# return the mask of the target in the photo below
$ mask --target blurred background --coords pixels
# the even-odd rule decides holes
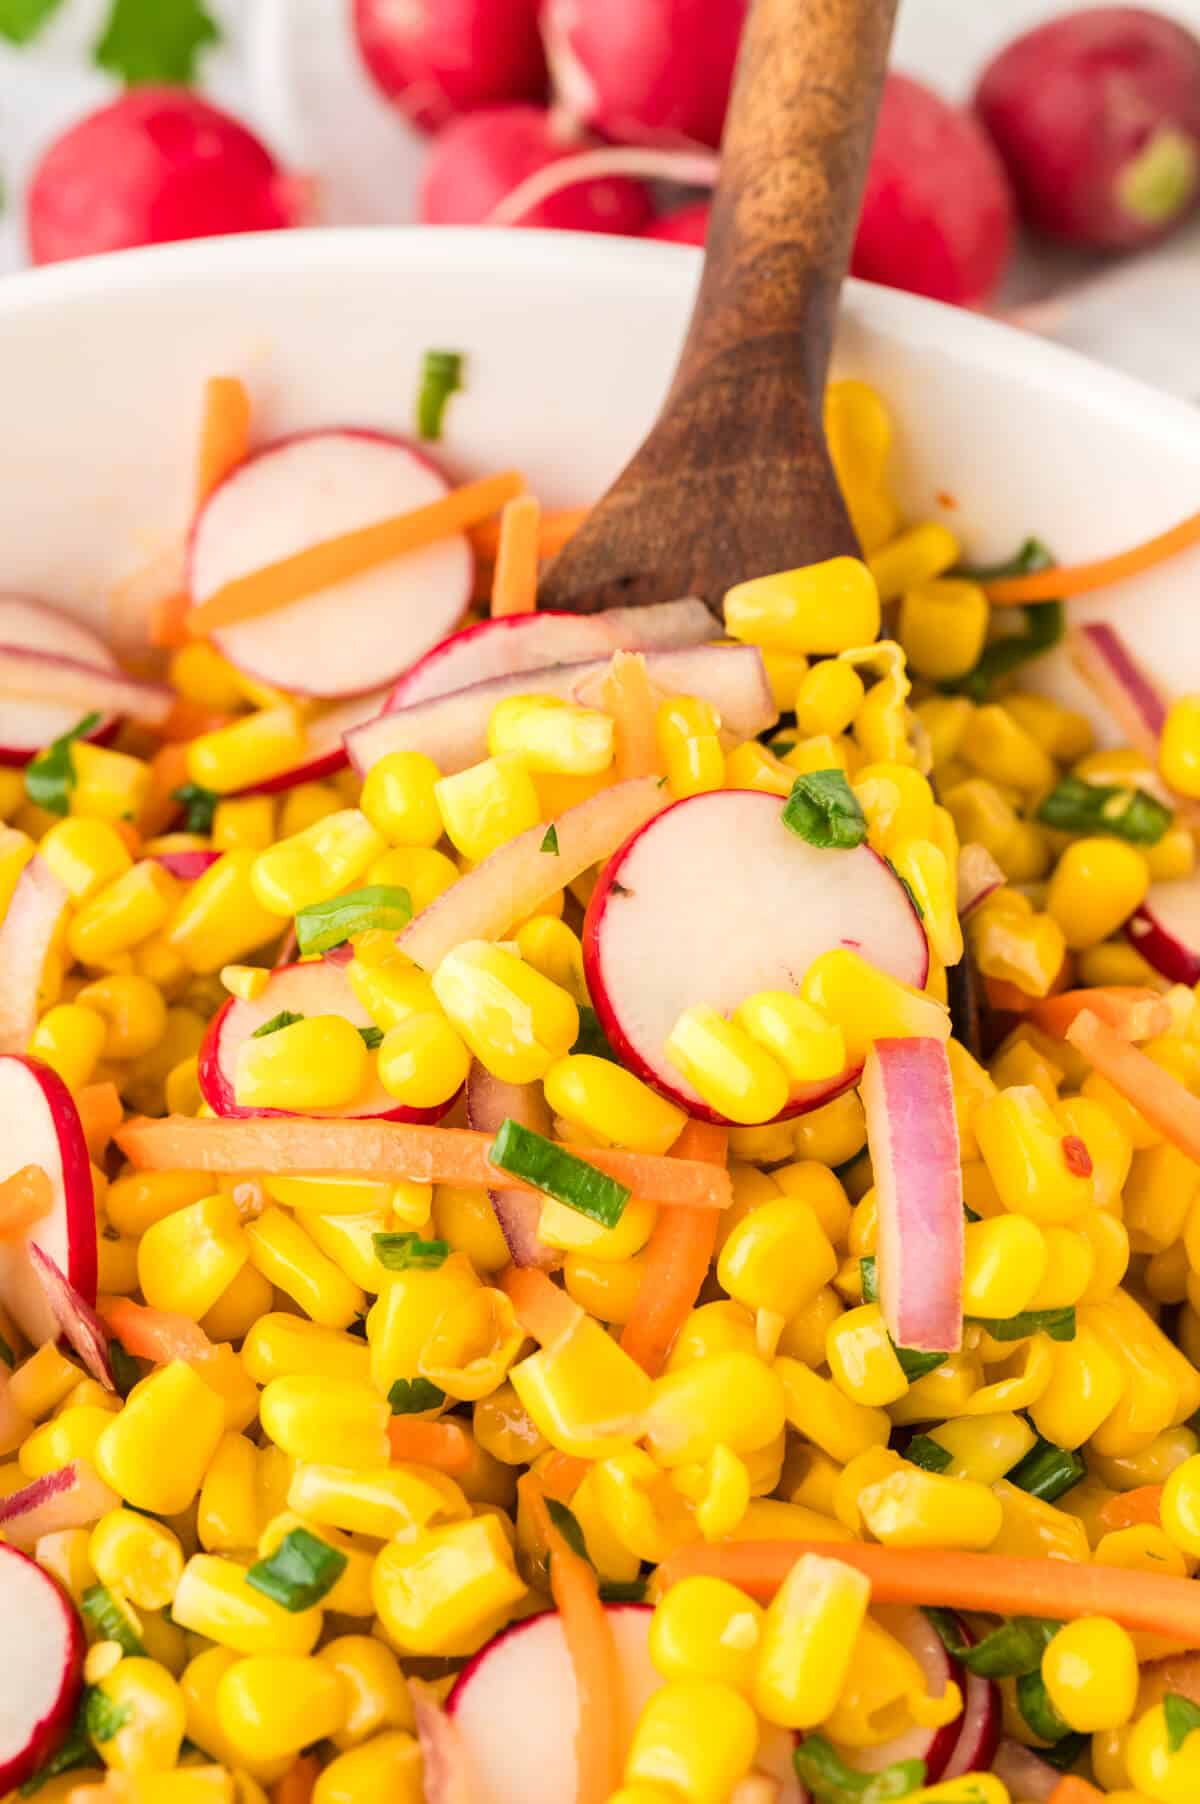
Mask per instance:
[[[0,271],[162,239],[309,223],[492,222],[611,231],[699,242],[743,0],[0,0]],[[1186,395],[1200,392],[1200,0],[1168,0],[1152,9],[1077,6],[1054,0],[901,0],[893,65],[856,248],[855,269],[877,280],[997,312]]]

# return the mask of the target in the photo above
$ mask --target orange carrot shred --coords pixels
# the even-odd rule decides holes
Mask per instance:
[[[1170,1031],[1172,1020],[1170,1005],[1153,989],[1136,986],[1110,986],[1090,989],[1071,990],[1038,1000],[1028,1012],[1036,1025],[1055,1037],[1062,1038],[1080,1013],[1087,1008],[1127,1040],[1145,1040]]]
[[[540,506],[532,495],[520,495],[507,503],[502,515],[491,597],[491,613],[494,618],[533,612],[537,606]]]
[[[542,511],[540,520],[537,549],[539,559],[545,561],[557,553],[581,527],[591,511],[590,507]],[[494,519],[490,519],[471,529],[471,539],[477,557],[484,562],[495,562],[499,551],[501,523]]]
[[[49,1213],[53,1205],[53,1190],[48,1175],[39,1164],[27,1164],[0,1183],[0,1239],[21,1235],[36,1222]]]
[[[1104,1804],[1103,1794],[1088,1782],[1077,1776],[1069,1775],[1060,1780],[1049,1797],[1048,1804]]]
[[[642,1278],[632,1312],[621,1334],[620,1345],[651,1377],[657,1377],[683,1324],[695,1304],[712,1258],[719,1223],[714,1211],[680,1208],[660,1213],[646,1248]],[[717,1165],[727,1163],[728,1130],[699,1121],[688,1121],[672,1149],[679,1157],[700,1158]]]
[[[89,1152],[94,1160],[101,1157],[124,1118],[124,1110],[117,1087],[110,1081],[84,1086],[75,1096],[76,1107]]]
[[[388,1426],[392,1459],[428,1466],[455,1478],[468,1471],[473,1461],[472,1443],[463,1428],[457,1422],[425,1420],[409,1416],[394,1416]]]
[[[636,653],[616,651],[601,685],[601,705],[614,721],[616,779],[621,780],[658,774],[660,769],[655,728],[657,691],[649,678],[644,657]]]
[[[177,649],[187,643],[188,637],[187,619],[190,607],[190,598],[185,591],[180,590],[172,593],[155,603],[150,612],[148,634],[151,644],[157,648],[170,650]]]
[[[1162,1068],[1087,1008],[1076,1017],[1065,1036],[1093,1066],[1161,1134],[1193,1160],[1200,1160],[1200,1100],[1169,1072]]]
[[[511,1301],[521,1329],[543,1346],[552,1344],[571,1332],[584,1315],[582,1308],[550,1279],[543,1271],[530,1267],[509,1266],[500,1277],[499,1284]]]
[[[97,1310],[129,1354],[161,1365],[178,1359],[189,1363],[210,1357],[216,1350],[213,1343],[198,1324],[185,1316],[141,1305],[125,1297],[104,1297],[98,1301]]]
[[[203,419],[196,468],[196,504],[202,504],[236,467],[245,460],[249,447],[251,412],[249,396],[243,383],[234,377],[213,377],[206,382]]]
[[[152,837],[166,829],[179,813],[181,805],[173,799],[173,792],[188,782],[187,749],[183,743],[165,743],[149,760],[150,781],[136,824],[144,837]]]
[[[554,1451],[545,1456],[538,1469],[537,1476],[538,1483],[546,1495],[567,1503],[590,1470],[590,1462],[559,1451]]]
[[[271,1804],[310,1804],[317,1778],[322,1767],[318,1755],[310,1753],[298,1756],[286,1773],[270,1788]]]
[[[1117,1530],[1148,1524],[1159,1526],[1161,1521],[1162,1484],[1140,1486],[1131,1491],[1111,1497],[1099,1511],[1100,1519],[1108,1530]]]
[[[466,485],[425,506],[319,542],[228,583],[188,613],[188,632],[195,638],[282,607],[443,538],[456,534],[494,513],[523,491],[523,479],[516,472],[506,472]]]
[[[203,704],[178,695],[160,729],[160,736],[166,742],[184,742],[227,725],[235,718],[230,714],[210,709]]]
[[[1024,605],[1033,602],[1046,602],[1091,592],[1140,574],[1200,542],[1200,511],[1165,531],[1123,552],[1080,565],[1045,569],[1025,576],[994,579],[982,585],[990,601],[1001,604]]]

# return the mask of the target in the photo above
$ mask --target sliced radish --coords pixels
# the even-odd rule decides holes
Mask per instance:
[[[0,700],[5,704],[31,702],[38,706],[49,703],[72,711],[76,723],[84,714],[97,711],[123,715],[144,724],[160,727],[170,712],[176,697],[168,686],[132,678],[111,667],[0,642]]]
[[[475,1786],[471,1804],[560,1804],[575,1796],[577,1772],[575,1743],[579,1720],[575,1675],[558,1613],[547,1612],[514,1624],[490,1641],[461,1673],[447,1701],[447,1711],[470,1761]],[[609,1605],[605,1609],[615,1639],[622,1671],[623,1745],[627,1745],[641,1708],[663,1682],[650,1661],[647,1644],[651,1607],[638,1604]],[[528,1720],[532,1703],[537,1721]]]
[[[33,1480],[27,1485],[0,1501],[0,1535],[23,1552],[31,1551],[42,1536],[62,1530],[90,1525],[110,1510],[119,1507],[121,1500],[86,1461],[77,1460]]]
[[[304,725],[305,748],[302,759],[290,768],[236,793],[241,795],[278,793],[302,783],[318,781],[347,767],[349,762],[344,735],[372,720],[382,711],[389,691],[381,688],[334,705]]]
[[[290,1114],[285,1110],[244,1108],[235,1101],[235,1072],[239,1050],[257,1029],[282,1012],[306,1016],[341,1015],[358,1028],[372,1028],[371,1016],[354,995],[342,963],[324,960],[286,965],[274,972],[262,992],[251,1002],[231,997],[210,1023],[198,1056],[198,1081],[203,1098],[218,1116],[243,1118]],[[311,1117],[343,1119],[373,1117],[424,1123],[438,1121],[449,1105],[421,1111],[399,1105],[372,1072],[364,1091],[346,1108],[306,1110]]]
[[[92,1306],[68,1280],[56,1262],[35,1241],[28,1245],[28,1255],[62,1335],[78,1354],[89,1374],[106,1389],[115,1392],[117,1388],[109,1352],[109,1336],[104,1324]]]
[[[862,1773],[877,1773],[897,1761],[919,1759],[925,1762],[925,1783],[932,1784],[943,1776],[959,1742],[961,1717],[933,1730],[915,1725],[890,1740],[869,1748],[842,1750],[842,1757],[851,1768]],[[961,1683],[960,1673],[923,1611],[905,1606],[883,1607],[874,1610],[881,1625],[903,1645],[922,1669],[929,1697],[941,1697],[951,1682]]]
[[[1190,825],[1200,824],[1200,804],[1169,789],[1158,770],[1158,747],[1171,702],[1136,658],[1122,635],[1107,623],[1093,622],[1071,630],[1067,642],[1072,662],[1101,705],[1107,709],[1129,742],[1144,755],[1148,769],[1138,777],[1141,785],[1174,810]]]
[[[549,1138],[552,1119],[540,1084],[512,1085],[497,1079],[476,1061],[472,1064],[466,1087],[467,1124],[474,1130],[496,1134],[506,1118]],[[541,1196],[527,1191],[489,1190],[489,1197],[514,1264],[552,1270],[562,1263],[562,1254],[542,1241],[538,1232],[541,1209]]]
[[[189,589],[193,603],[200,604],[230,582],[327,539],[434,502],[448,492],[446,480],[423,455],[399,439],[368,431],[340,429],[299,435],[270,445],[238,466],[210,497],[195,522],[189,552]],[[259,680],[297,694],[333,697],[358,695],[390,682],[454,628],[470,601],[475,563],[467,538],[457,534],[272,611],[221,629],[212,640],[228,661]]]
[[[0,1053],[23,1053],[37,1023],[37,1001],[45,962],[70,899],[66,888],[37,853],[19,874],[7,909],[0,924]]]
[[[964,1705],[962,1715],[954,1726],[958,1733],[956,1744],[941,1776],[948,1780],[970,1773],[990,1771],[999,1744],[1002,1721],[1001,1697],[998,1686],[991,1680],[974,1673],[955,1661],[954,1676],[963,1693]],[[959,1642],[972,1646],[977,1638],[963,1619],[956,1616],[955,1621]]]
[[[502,676],[605,657],[617,649],[644,651],[701,644],[720,631],[706,604],[695,598],[637,608],[615,609],[588,616],[553,610],[485,619],[455,633],[434,648],[400,678],[388,698],[385,713]]]
[[[726,1014],[758,990],[795,990],[816,956],[849,945],[870,963],[907,984],[923,987],[929,961],[924,933],[903,887],[886,864],[865,846],[845,851],[818,850],[784,827],[779,797],[751,791],[718,791],[681,801],[656,816],[609,861],[588,906],[584,930],[584,959],[589,990],[607,1036],[626,1064],[697,1117],[719,1119],[665,1056],[664,1045],[681,1012],[706,1003]],[[857,1066],[790,1099],[785,1115],[814,1108],[857,1081]]]
[[[860,1084],[879,1211],[878,1267],[880,1302],[888,1329],[896,1344],[921,1351],[953,1352],[962,1345],[963,1203],[960,1151],[949,1062],[944,1042],[934,1037],[877,1039],[868,1052]]]
[[[965,920],[976,907],[1006,881],[1003,871],[987,848],[977,843],[967,843],[960,848],[957,863],[957,911],[961,920]]]
[[[611,854],[660,809],[663,797],[656,778],[647,776],[612,785],[556,817],[557,854],[542,850],[546,831],[541,824],[514,838],[425,907],[397,939],[402,951],[423,969],[432,972],[451,949],[469,939],[497,939],[534,912],[552,895]]]
[[[408,1683],[422,1759],[422,1794],[427,1804],[479,1804],[472,1765],[462,1735],[446,1713],[435,1691],[419,1679],[413,1678]]]
[[[20,595],[0,594],[0,645],[76,661],[117,675],[116,659],[102,639],[77,619],[47,604]],[[70,731],[93,706],[42,698],[39,691],[37,699],[14,695],[0,695],[0,764],[23,764],[55,739]],[[112,733],[117,717],[109,712],[86,737],[94,742]]]
[[[1032,1804],[1049,1804],[1063,1778],[1061,1772],[1037,1756],[1035,1752],[1008,1736],[999,1739],[990,1769],[1010,1791],[1013,1798]]]
[[[80,1620],[66,1595],[44,1570],[15,1547],[0,1544],[0,1613],[11,1629],[0,1640],[0,1795],[5,1795],[28,1780],[66,1738],[80,1693],[85,1640]]]
[[[444,774],[456,773],[487,757],[488,723],[493,706],[507,696],[538,693],[576,699],[608,669],[608,657],[505,675],[391,711],[347,735],[347,746],[352,763],[362,776],[385,754],[399,750],[423,752],[432,757]],[[755,737],[778,719],[759,651],[752,647],[700,645],[678,650],[650,651],[644,654],[650,679],[661,691],[698,696],[716,707],[724,727],[739,740]]]
[[[1200,981],[1200,877],[1194,876],[1152,885],[1142,906],[1125,927],[1125,936],[1153,968],[1169,980],[1191,986]]]
[[[150,854],[153,860],[172,875],[185,882],[195,881],[223,856],[222,852],[212,849],[191,847],[174,850],[162,850]]]
[[[11,1054],[0,1056],[0,1120],[6,1125],[0,1155],[0,1179],[32,1164],[42,1167],[51,1182],[52,1208],[23,1235],[0,1240],[0,1301],[35,1347],[58,1337],[60,1323],[30,1258],[31,1247],[40,1247],[88,1306],[96,1299],[96,1230],[92,1177],[87,1147],[74,1101],[60,1076],[38,1061]]]

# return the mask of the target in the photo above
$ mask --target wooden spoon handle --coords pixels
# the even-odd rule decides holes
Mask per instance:
[[[705,273],[671,394],[688,387],[725,349],[757,339],[799,335],[815,422],[819,419],[839,288],[848,265],[897,0],[752,0],[723,144],[721,176],[712,208]]]

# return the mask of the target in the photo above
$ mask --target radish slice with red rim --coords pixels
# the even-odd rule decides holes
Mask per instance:
[[[1158,883],[1151,887],[1144,902],[1127,924],[1124,931],[1130,943],[1160,975],[1171,981],[1191,986],[1200,981],[1200,878],[1194,876]]]
[[[37,1061],[16,1055],[0,1055],[0,1119],[5,1123],[0,1179],[31,1165],[39,1165],[50,1180],[53,1206],[23,1235],[0,1240],[0,1300],[34,1347],[57,1338],[61,1322],[30,1256],[33,1248],[40,1248],[86,1305],[93,1306],[96,1298],[96,1228],[92,1177],[88,1151],[74,1100],[59,1075]]]
[[[958,1731],[956,1743],[942,1774],[943,1779],[957,1778],[967,1773],[990,1771],[999,1744],[1002,1721],[1001,1699],[998,1686],[991,1680],[974,1673],[955,1661],[955,1680],[963,1690],[964,1704],[962,1715],[955,1727]],[[954,1616],[959,1643],[972,1646],[976,1637],[962,1618]]]
[[[115,1393],[117,1388],[110,1359],[108,1333],[97,1313],[68,1280],[54,1260],[34,1241],[28,1246],[28,1255],[62,1333],[82,1361],[89,1374],[105,1388]]]
[[[552,1125],[541,1084],[514,1085],[502,1082],[476,1061],[471,1066],[466,1085],[467,1124],[474,1130],[496,1134],[506,1118],[549,1138]],[[527,1190],[489,1190],[488,1194],[514,1265],[552,1270],[561,1265],[563,1254],[540,1240],[539,1227],[542,1197]]]
[[[223,856],[222,852],[212,849],[189,848],[185,849],[160,851],[149,854],[163,869],[182,881],[189,882],[196,880]]]
[[[236,793],[242,795],[279,793],[301,783],[318,781],[347,767],[349,762],[344,735],[376,718],[383,707],[388,691],[379,689],[334,705],[304,724],[304,752],[300,762],[275,775]]]
[[[33,1480],[27,1485],[0,1501],[0,1533],[14,1546],[25,1552],[32,1550],[43,1535],[65,1529],[89,1526],[110,1510],[120,1507],[122,1500],[85,1461],[77,1460]]]
[[[961,920],[965,920],[988,896],[1004,885],[1006,879],[1003,871],[991,854],[983,845],[969,842],[960,848],[957,863],[957,911]]]
[[[844,1762],[858,1772],[875,1774],[900,1761],[919,1759],[925,1763],[925,1784],[933,1784],[943,1776],[960,1737],[961,1717],[940,1727],[928,1728],[915,1725],[889,1740],[868,1748],[838,1749]],[[941,1697],[950,1683],[961,1683],[960,1674],[924,1612],[910,1607],[877,1606],[874,1613],[880,1625],[900,1642],[922,1668],[929,1697]]]
[[[68,659],[120,678],[115,658],[103,640],[82,622],[50,605],[20,595],[0,594],[0,645],[57,659]],[[81,707],[73,702],[0,695],[0,764],[25,764],[41,750],[76,726],[84,715],[94,710],[94,703]],[[110,736],[116,725],[116,715],[108,712],[85,737],[94,742]]]
[[[264,448],[237,467],[208,499],[195,521],[189,551],[189,590],[194,605],[206,601],[226,585],[315,544],[435,502],[449,491],[444,477],[424,455],[400,439],[365,430],[339,429],[300,434]],[[287,605],[215,631],[212,642],[232,664],[261,681],[296,694],[333,697],[360,695],[391,681],[454,628],[470,602],[475,563],[468,539],[460,533],[383,563]]]
[[[1064,1775],[1014,1739],[1004,1737],[999,1739],[990,1769],[1009,1789],[1013,1798],[1029,1804],[1049,1804]]]
[[[0,1543],[0,1614],[10,1627],[0,1640],[0,1795],[6,1795],[32,1777],[67,1737],[80,1693],[85,1640],[80,1620],[70,1601],[51,1577],[21,1551]]]
[[[148,726],[162,726],[174,705],[175,694],[168,686],[129,677],[110,667],[0,642],[0,703],[28,701],[38,706],[49,703],[71,713],[75,724],[89,713],[121,714]]]
[[[0,925],[0,1052],[24,1053],[37,1023],[37,1002],[46,960],[70,900],[66,888],[41,857],[35,854],[19,875]]]

